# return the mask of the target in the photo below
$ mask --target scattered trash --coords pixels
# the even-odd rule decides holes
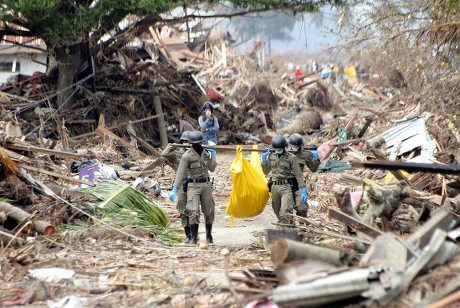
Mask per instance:
[[[38,269],[29,269],[28,272],[30,276],[36,279],[47,282],[52,283],[58,283],[63,281],[67,281],[73,278],[75,274],[75,271],[61,268],[42,268]]]

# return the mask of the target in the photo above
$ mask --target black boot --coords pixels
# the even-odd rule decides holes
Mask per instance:
[[[191,240],[191,231],[190,226],[186,226],[185,225],[184,230],[186,237],[185,244],[189,244]]]
[[[213,238],[211,233],[212,231],[212,224],[206,224],[206,240],[208,244],[213,244]]]
[[[190,225],[191,235],[191,239],[190,244],[197,244],[198,240],[198,224],[192,224]]]

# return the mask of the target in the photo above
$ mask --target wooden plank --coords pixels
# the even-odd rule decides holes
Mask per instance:
[[[149,27],[149,31],[155,41],[158,45],[161,51],[165,56],[167,59],[168,63],[169,63],[171,56],[170,52],[168,50],[165,45],[160,38],[157,33],[155,29],[151,26]]]
[[[384,234],[383,232],[375,228],[356,219],[338,210],[333,208],[329,208],[329,217],[337,220],[345,224],[351,228],[357,231],[359,231],[373,238],[375,238],[379,236],[380,235]]]
[[[17,162],[19,161],[23,161],[28,162],[32,159],[28,158],[30,157],[24,156],[13,151],[9,150],[5,148],[0,147],[0,150],[4,151],[12,160]]]
[[[72,182],[76,182],[90,186],[95,186],[95,184],[85,180],[82,180],[67,176],[54,172],[30,166],[23,164],[18,164],[17,163],[18,167],[37,172],[59,178],[67,180]]]
[[[446,210],[442,209],[432,214],[432,218],[430,219],[423,225],[408,237],[408,242],[415,246],[422,248],[429,243],[431,238],[433,234],[436,229],[440,229],[444,231],[448,231],[449,227],[453,221],[451,213]]]
[[[49,149],[39,147],[22,145],[16,144],[7,144],[9,143],[2,145],[5,147],[9,149],[13,149],[22,151],[42,153],[52,155],[64,157],[68,157],[78,159],[83,159],[87,158],[84,155],[76,153]]]

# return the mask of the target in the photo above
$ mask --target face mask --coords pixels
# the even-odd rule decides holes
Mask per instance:
[[[280,150],[276,150],[274,151],[278,154],[283,154],[284,150],[285,149],[281,149]]]
[[[203,148],[201,144],[192,144],[192,147],[200,156],[203,151]]]

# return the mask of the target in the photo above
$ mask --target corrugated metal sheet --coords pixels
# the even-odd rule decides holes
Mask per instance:
[[[426,118],[424,116],[402,121],[387,131],[382,134],[383,137],[386,143],[388,153],[394,152],[399,143],[398,156],[411,151],[419,147],[426,148],[430,148],[427,144],[432,143],[432,139],[427,130],[425,122],[426,122]]]

